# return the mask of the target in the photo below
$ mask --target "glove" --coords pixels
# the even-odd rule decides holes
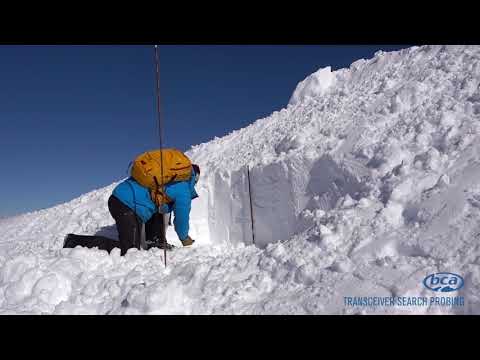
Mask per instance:
[[[191,240],[190,236],[187,236],[187,238],[181,241],[183,246],[190,246],[196,241],[192,239]]]

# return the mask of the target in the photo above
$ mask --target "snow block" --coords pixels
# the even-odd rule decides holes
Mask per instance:
[[[317,160],[313,160],[296,156],[282,161],[256,166],[250,169],[250,174],[254,229],[256,247],[265,248],[269,243],[288,239],[296,233],[303,231],[307,225],[299,216],[304,210],[321,208],[325,210],[333,209],[340,198],[348,194],[353,199],[359,200],[367,188],[356,176],[330,156],[324,156]],[[208,224],[210,239],[213,243],[253,244],[252,227],[247,172],[247,166],[232,172],[217,172],[207,180],[207,190],[202,197],[204,202],[208,202]]]

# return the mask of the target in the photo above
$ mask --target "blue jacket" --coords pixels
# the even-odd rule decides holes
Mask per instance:
[[[174,228],[180,240],[184,240],[189,235],[189,219],[192,199],[198,197],[195,187],[197,174],[188,181],[176,182],[165,185],[165,193],[173,202],[162,206],[160,212],[164,214],[174,212]],[[158,208],[151,198],[149,189],[144,187],[131,177],[121,183],[114,189],[113,194],[116,197],[124,204],[135,212],[144,223],[148,222],[155,213],[158,212]]]

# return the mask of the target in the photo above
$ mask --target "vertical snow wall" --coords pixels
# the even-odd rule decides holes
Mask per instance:
[[[361,179],[345,167],[341,166],[342,162],[328,155],[315,159],[309,159],[296,155],[284,160],[250,167],[250,176],[255,238],[255,245],[263,249],[269,243],[287,239],[312,225],[301,216],[304,210],[320,208],[326,210],[333,208],[339,199],[347,194],[354,199],[359,199],[367,189]],[[241,243],[248,245],[253,244],[247,166],[233,171],[216,172],[205,178],[202,186],[199,190],[200,199],[192,212],[192,222],[197,224],[200,219],[208,219],[208,221],[202,220],[205,234],[207,226],[210,242],[214,244],[225,243],[235,245]]]

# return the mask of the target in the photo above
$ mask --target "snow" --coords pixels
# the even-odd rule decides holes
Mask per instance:
[[[335,81],[335,75],[331,72],[331,67],[327,67],[319,70],[315,73],[309,76],[303,81],[299,83],[290,100],[288,105],[295,105],[299,103],[304,102],[310,98],[317,98],[325,94],[328,89],[334,85]]]
[[[191,236],[198,241],[192,248],[181,248],[169,254],[167,269],[163,265],[163,252],[130,250],[124,258],[115,249],[111,254],[95,249],[60,249],[66,233],[117,235],[106,203],[116,183],[52,208],[0,220],[0,314],[355,314],[376,313],[399,314],[480,314],[480,308],[480,120],[480,46],[416,46],[396,52],[379,52],[371,59],[357,61],[348,68],[332,72],[330,68],[320,69],[298,85],[287,107],[228,135],[194,147],[187,153],[202,169],[198,199],[192,203]],[[464,307],[407,306],[354,308],[345,305],[344,297],[367,296],[397,296],[428,297],[437,295],[422,286],[422,280],[429,274],[443,271],[457,273],[465,279],[465,286],[451,296],[464,296]],[[248,185],[247,166],[250,170],[255,238],[253,242]],[[172,244],[181,245],[171,227],[166,235]]]

